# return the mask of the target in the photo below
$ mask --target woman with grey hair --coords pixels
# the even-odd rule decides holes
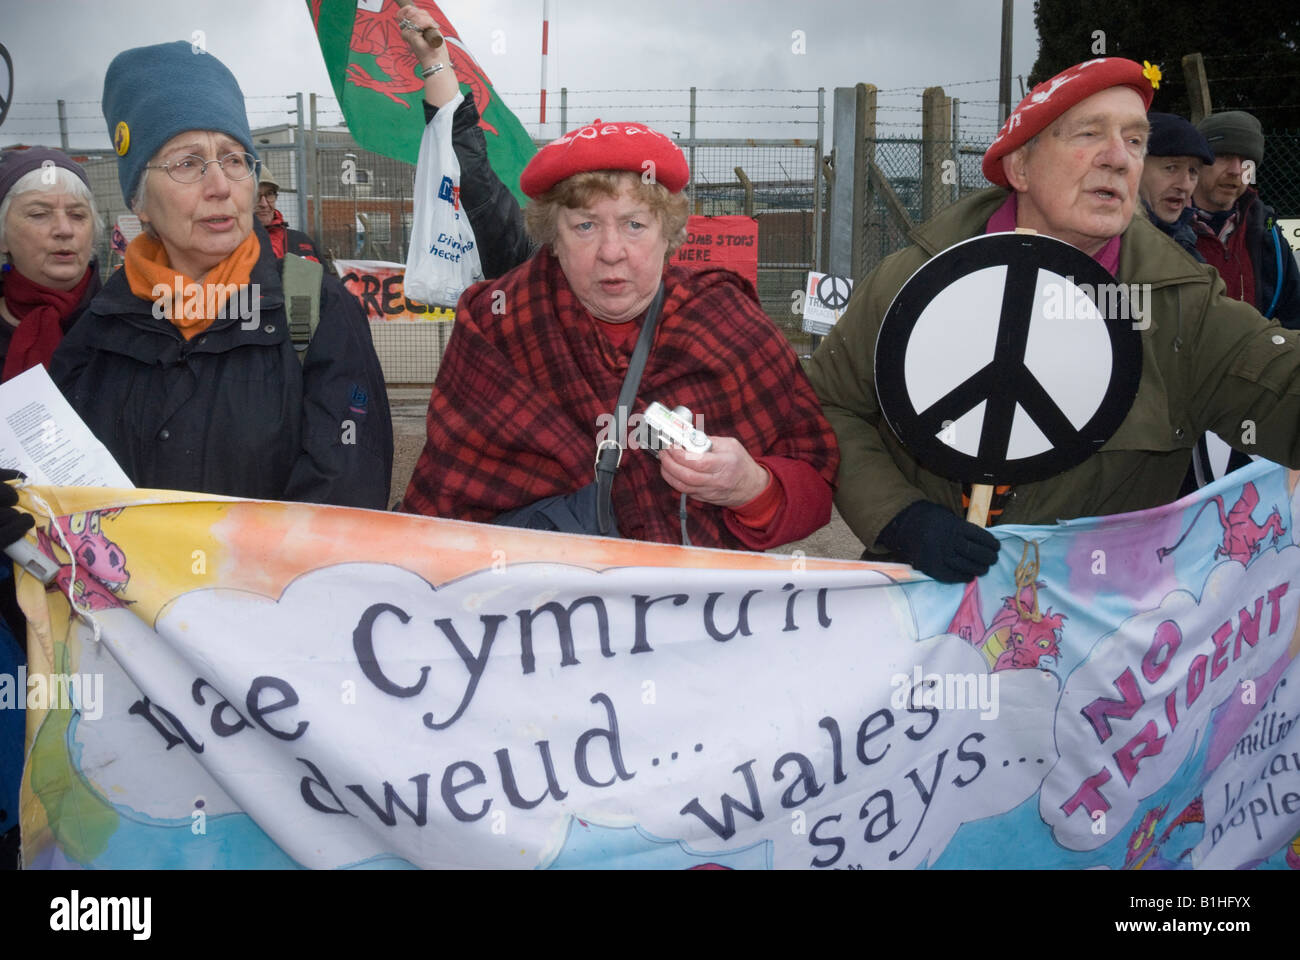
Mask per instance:
[[[0,383],[40,364],[47,367],[63,336],[101,288],[93,258],[99,216],[84,168],[59,151],[41,146],[0,152],[0,282]]]
[[[278,262],[266,232],[253,218],[259,166],[240,89],[232,73],[210,53],[195,53],[187,42],[128,49],[113,60],[107,72],[101,105],[117,152],[120,186],[145,231],[127,247],[124,266],[109,281],[55,355],[51,374],[73,406],[137,485],[256,498],[383,508],[388,499],[393,441],[384,379],[364,316],[356,300],[318,265],[294,256]]]

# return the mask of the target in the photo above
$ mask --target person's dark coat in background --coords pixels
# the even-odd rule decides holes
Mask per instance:
[[[277,259],[282,259],[287,252],[322,263],[323,259],[308,235],[302,232],[289,228],[281,212],[277,209],[272,224],[264,226],[270,240],[274,254]]]
[[[1194,226],[1197,232],[1197,246],[1204,260],[1217,268],[1226,285],[1228,296],[1250,303],[1265,317],[1277,319],[1285,328],[1300,329],[1300,272],[1289,244],[1283,236],[1274,210],[1262,201],[1254,188],[1248,188],[1231,210],[1217,213],[1197,210]],[[1231,221],[1231,229],[1225,239],[1220,238]]]
[[[1197,233],[1194,225],[1195,211],[1190,207],[1185,208],[1180,215],[1178,220],[1171,224],[1158,217],[1149,204],[1144,202],[1143,206],[1151,223],[1177,243],[1199,262],[1205,263],[1205,258],[1197,248]]]

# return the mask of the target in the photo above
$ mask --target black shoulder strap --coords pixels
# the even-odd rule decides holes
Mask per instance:
[[[597,518],[601,535],[607,535],[613,526],[612,504],[611,500],[613,479],[619,466],[631,407],[634,402],[648,357],[665,295],[665,288],[662,282],[649,307],[629,363],[629,367],[620,391],[615,412],[616,438],[603,440],[597,449],[595,468],[597,487]]]

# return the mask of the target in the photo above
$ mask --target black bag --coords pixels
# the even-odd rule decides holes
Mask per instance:
[[[493,522],[500,525],[569,533],[600,535],[597,504],[597,485],[594,481],[570,494],[547,497],[525,506],[499,515]],[[620,536],[615,523],[611,520],[611,529],[603,535],[616,537]]]

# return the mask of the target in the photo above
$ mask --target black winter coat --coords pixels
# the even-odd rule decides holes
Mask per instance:
[[[279,268],[264,230],[255,224],[263,249],[250,277],[260,314],[251,330],[237,315],[218,321],[188,343],[168,319],[153,317],[153,302],[132,294],[123,269],[114,274],[55,352],[50,373],[71,404],[137,486],[192,491],[249,498],[322,503],[382,509],[387,505],[393,450],[392,426],[383,376],[362,310],[337,279],[326,274],[322,282],[320,322],[301,365],[290,337]]]

